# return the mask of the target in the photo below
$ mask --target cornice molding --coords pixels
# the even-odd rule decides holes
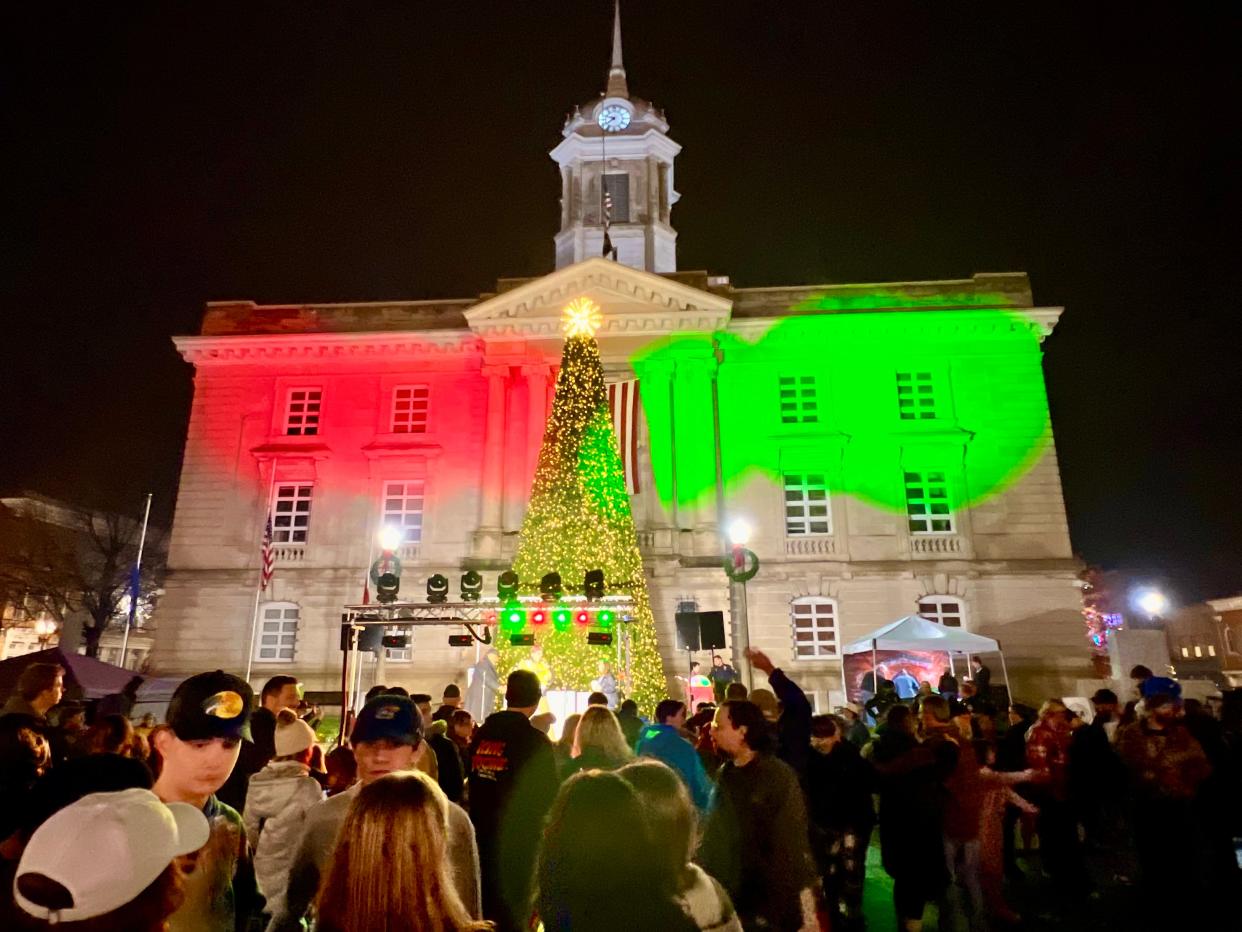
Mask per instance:
[[[728,332],[749,340],[756,340],[764,336],[777,324],[799,317],[868,317],[874,320],[874,335],[878,338],[890,333],[915,334],[952,337],[990,337],[1026,331],[1042,340],[1052,333],[1063,310],[1060,306],[1034,308],[998,308],[992,309],[926,308],[904,311],[877,310],[873,311],[836,311],[802,312],[730,320],[727,326]]]
[[[174,345],[186,361],[196,366],[211,365],[242,365],[280,361],[303,361],[315,359],[340,359],[356,357],[418,359],[456,358],[482,355],[482,343],[469,330],[435,331],[333,333],[208,336],[173,336]]]

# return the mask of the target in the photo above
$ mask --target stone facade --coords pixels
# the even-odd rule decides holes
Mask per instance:
[[[736,289],[726,276],[676,270],[673,162],[679,151],[661,111],[628,92],[616,23],[608,87],[599,99],[575,109],[552,156],[562,168],[562,212],[552,273],[536,279],[501,279],[491,295],[439,301],[261,307],[247,302],[209,304],[201,333],[174,341],[195,372],[195,388],[154,660],[161,673],[187,673],[219,666],[242,670],[254,650],[254,680],[291,670],[315,690],[340,683],[339,614],[359,599],[386,503],[398,489],[420,533],[403,548],[403,596],[418,598],[427,575],[481,569],[489,594],[514,552],[559,362],[561,309],[574,298],[589,297],[604,311],[598,341],[610,380],[639,379],[645,417],[638,435],[639,490],[632,502],[669,674],[685,667],[672,633],[677,604],[727,611],[730,599],[721,565],[721,525],[740,514],[751,522],[762,571],[748,586],[749,636],[825,704],[840,695],[839,646],[938,598],[955,623],[1002,640],[1015,684],[1033,698],[1072,691],[1090,667],[1041,370],[1040,346],[1061,310],[1035,306],[1025,274],[978,275],[961,281]],[[378,676],[428,691],[462,677],[475,651],[446,647],[445,629],[425,629]],[[277,541],[275,578],[263,597],[259,641],[249,644],[264,518],[299,493],[310,506],[305,539]],[[926,490],[961,502],[935,528],[908,515],[911,475],[943,487]],[[927,419],[898,413],[903,377],[939,399]],[[808,380],[816,417],[784,417],[787,380]],[[796,490],[807,510],[831,512],[792,529],[786,515],[791,474],[815,487]],[[725,510],[719,516],[714,477],[713,379],[718,390]],[[813,650],[794,630],[793,611],[814,612]],[[603,225],[601,182],[609,174],[616,197],[610,227]],[[397,405],[416,396],[420,422],[413,430]],[[997,459],[1024,457],[1009,477],[990,475]],[[1035,423],[1044,434],[1030,450],[1016,425]],[[607,235],[618,261],[598,258]],[[306,431],[307,404],[315,407],[314,431]]]

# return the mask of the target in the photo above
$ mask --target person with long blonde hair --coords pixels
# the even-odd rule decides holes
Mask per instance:
[[[388,932],[393,929],[450,932],[494,929],[491,922],[472,920],[448,875],[446,845],[449,802],[434,780],[418,770],[390,773],[361,788],[353,802],[341,828],[334,854],[317,899],[317,932]]]
[[[562,775],[564,779],[575,773],[590,769],[614,770],[630,762],[635,757],[614,714],[605,706],[591,706],[584,712],[575,730],[571,758],[566,764]]]

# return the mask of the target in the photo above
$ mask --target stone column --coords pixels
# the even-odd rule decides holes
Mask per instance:
[[[648,495],[650,510],[648,514],[649,525],[655,533],[657,548],[668,552],[674,549],[679,510],[675,451],[678,441],[672,406],[673,366],[671,362],[646,363],[639,374],[642,404],[646,418],[648,460],[651,464],[652,486]]]
[[[527,405],[522,397],[523,391],[517,391],[518,380],[513,378],[507,400],[503,448],[503,530],[508,535],[519,532],[526,501],[527,486]]]
[[[526,485],[528,492],[532,483],[545,430],[548,407],[548,395],[549,367],[545,365],[529,365],[523,367],[522,371],[525,376],[528,396],[527,417],[527,454]]]
[[[716,512],[715,471],[715,445],[711,392],[711,380],[714,361],[710,357],[678,360],[676,373],[674,411],[677,440],[677,471],[681,501],[690,504],[682,510],[680,525],[683,531],[683,545],[687,534],[692,538],[691,549],[682,548],[683,555],[691,552],[696,556],[712,556],[721,553]]]
[[[482,373],[488,382],[488,394],[483,455],[482,486],[480,490],[479,524],[474,536],[474,550],[477,557],[498,557],[503,514],[504,433],[508,383],[508,366],[484,365]]]

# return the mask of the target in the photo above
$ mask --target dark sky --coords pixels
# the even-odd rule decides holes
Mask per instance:
[[[1242,393],[1236,189],[1240,18],[1234,3],[1013,4],[628,0],[622,9],[631,91],[664,107],[683,153],[677,162],[679,266],[729,274],[738,285],[926,279],[1015,270],[1029,271],[1038,303],[1068,308],[1046,350],[1047,377],[1075,548],[1089,561],[1167,575],[1182,599],[1242,591]],[[5,172],[0,288],[0,491],[25,488],[137,510],[143,491],[154,490],[158,517],[171,513],[192,378],[168,336],[196,331],[205,300],[243,298],[269,303],[472,296],[500,277],[550,271],[559,190],[556,167],[547,156],[567,110],[603,89],[612,13],[608,1],[25,4],[7,6],[0,34]]]

